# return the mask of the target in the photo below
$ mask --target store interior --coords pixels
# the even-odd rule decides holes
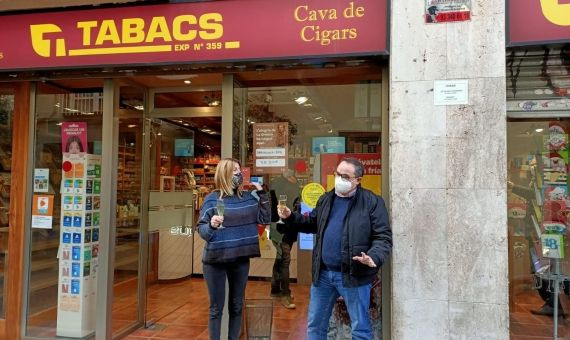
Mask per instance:
[[[127,330],[142,319],[149,328],[138,331],[155,336],[175,331],[183,318],[187,327],[196,327],[197,336],[207,337],[206,287],[201,277],[201,250],[204,242],[192,232],[203,197],[213,190],[213,174],[221,156],[222,110],[222,74],[213,72],[187,72],[117,77],[118,97],[115,114],[118,119],[116,234],[113,311],[112,326],[114,335]],[[326,67],[308,67],[246,70],[235,74],[233,135],[232,154],[243,162],[242,167],[253,168],[253,127],[255,123],[287,122],[289,167],[293,172],[300,191],[320,169],[315,164],[323,145],[315,149],[313,138],[342,138],[342,153],[368,154],[379,160],[381,151],[382,69],[377,63],[362,61],[337,66],[330,62]],[[49,192],[55,194],[54,228],[50,230],[33,229],[27,331],[28,336],[47,337],[55,336],[58,304],[58,263],[61,162],[60,126],[63,121],[87,121],[88,153],[101,153],[103,80],[99,78],[52,79],[38,84],[36,103],[36,143],[35,168],[50,168]],[[305,333],[308,286],[292,283],[297,310],[288,310],[276,303],[273,317],[274,333],[284,338]],[[275,251],[265,231],[260,231],[262,258],[253,259],[246,298],[268,298]],[[148,222],[148,257],[146,263],[141,263],[141,223]],[[143,266],[147,272],[143,309],[138,290]],[[252,173],[251,176],[261,177],[267,188],[280,174]],[[292,252],[291,275],[293,283],[297,280],[297,250]],[[173,256],[165,255],[164,250],[177,248],[190,250]],[[377,174],[371,183],[381,189],[380,161]],[[143,169],[144,147],[149,149],[149,165]],[[378,284],[375,308],[380,311],[380,288]]]

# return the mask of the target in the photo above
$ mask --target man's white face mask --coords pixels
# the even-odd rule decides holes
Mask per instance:
[[[342,179],[339,175],[335,176],[335,191],[340,194],[344,195],[350,192],[353,187],[351,181]]]

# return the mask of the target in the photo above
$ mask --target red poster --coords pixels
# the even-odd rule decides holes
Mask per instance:
[[[356,158],[364,164],[364,175],[361,183],[363,187],[379,195],[381,194],[381,176],[382,172],[381,161],[381,153],[350,153],[348,154],[321,154],[321,184],[325,187],[327,191],[334,189],[334,177],[333,173],[343,158],[350,157]]]
[[[87,153],[87,122],[63,122],[61,128],[62,148],[62,152],[67,155],[72,154],[82,154]]]
[[[508,27],[509,43],[513,45],[520,44],[529,44],[543,42],[570,41],[570,1],[566,0],[509,0],[508,5]]]
[[[164,63],[187,63],[199,61],[282,58],[347,54],[360,55],[387,53],[387,0],[337,0],[333,1],[307,0],[302,2],[277,0],[225,0],[144,6],[1,16],[0,25],[0,70],[37,68]]]

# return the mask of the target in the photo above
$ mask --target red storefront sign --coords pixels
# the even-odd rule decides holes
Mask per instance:
[[[520,45],[541,42],[545,42],[570,41],[570,0],[509,0],[508,5],[508,29],[509,43],[513,45]]]
[[[0,71],[12,69],[160,63],[184,63],[202,61],[283,58],[306,56],[383,54],[387,52],[387,0],[341,0],[337,1],[307,0],[302,2],[277,0],[226,0],[217,1],[115,8],[91,10],[0,16]]]

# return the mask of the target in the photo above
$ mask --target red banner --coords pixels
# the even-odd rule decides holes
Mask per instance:
[[[302,2],[277,0],[226,0],[218,1],[115,8],[89,10],[0,16],[0,70],[31,68],[68,67],[99,65],[123,65],[157,63],[184,63],[202,61],[278,58],[350,54],[381,54],[387,52],[386,40],[387,32],[387,0],[339,0],[335,1],[307,0]]]
[[[508,15],[509,27],[509,42],[514,45],[519,44],[527,44],[554,41],[570,41],[570,2],[567,0],[509,0],[509,11]]]

